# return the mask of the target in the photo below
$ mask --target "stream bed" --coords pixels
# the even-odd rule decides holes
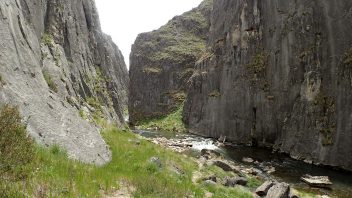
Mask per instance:
[[[345,198],[352,198],[352,173],[348,172],[335,170],[331,168],[307,164],[301,161],[295,160],[286,155],[277,153],[273,153],[270,149],[249,147],[237,145],[228,145],[221,147],[216,146],[216,142],[212,139],[202,137],[190,134],[179,134],[167,132],[148,130],[134,130],[135,133],[150,139],[165,138],[169,140],[181,141],[187,145],[191,145],[190,149],[186,151],[186,154],[196,157],[200,155],[200,151],[203,149],[215,150],[223,154],[227,159],[235,162],[240,165],[245,167],[261,169],[265,166],[275,167],[275,171],[269,175],[267,175],[268,177],[279,181],[288,183],[295,188],[298,189],[317,194],[328,195],[332,197]],[[305,184],[299,178],[305,174],[309,174],[315,176],[329,176],[329,177],[333,184],[331,189],[326,189],[312,188]],[[243,158],[251,158],[256,163],[249,163],[243,162]]]

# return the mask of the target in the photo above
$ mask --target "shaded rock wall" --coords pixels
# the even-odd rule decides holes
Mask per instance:
[[[93,0],[1,0],[0,5],[0,103],[11,103],[19,106],[30,134],[40,143],[46,145],[57,144],[66,148],[71,157],[86,162],[93,162],[97,164],[102,164],[109,161],[111,155],[97,128],[91,121],[103,118],[119,125],[124,123],[122,112],[127,103],[127,95],[128,73],[121,53],[110,37],[102,33],[100,26],[98,14]]]
[[[140,34],[133,45],[130,57],[131,62],[130,71],[130,76],[131,82],[129,92],[129,104],[130,122],[134,124],[139,121],[146,119],[167,115],[179,107],[186,97],[186,85],[189,78],[192,74],[194,70],[194,64],[202,55],[205,51],[206,47],[206,43],[209,27],[210,14],[212,6],[212,0],[205,0],[199,7],[187,12],[180,16],[175,17],[159,29],[151,32]]]
[[[352,132],[352,22],[352,2],[348,0],[333,1],[325,0],[300,0],[294,1],[270,0],[266,1],[252,0],[215,0],[211,20],[209,44],[211,56],[198,63],[189,85],[189,93],[184,109],[184,120],[188,125],[191,132],[205,136],[214,137],[226,136],[228,140],[238,143],[251,144],[274,147],[280,151],[288,153],[295,158],[315,163],[341,167],[345,169],[352,170]]]

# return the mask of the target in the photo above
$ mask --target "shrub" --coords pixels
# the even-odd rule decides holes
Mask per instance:
[[[34,151],[34,145],[31,139],[27,135],[25,126],[21,122],[21,117],[17,107],[13,107],[8,105],[6,105],[1,108],[0,113],[0,180],[6,179],[7,180],[16,180],[21,179],[27,176],[29,172],[31,162],[33,161]]]
[[[58,92],[58,88],[57,86],[48,72],[43,72],[43,74],[44,78],[48,85],[51,90],[57,93]]]
[[[42,43],[50,47],[54,46],[53,45],[53,40],[54,42],[52,35],[48,34],[49,33],[44,33],[42,37]]]

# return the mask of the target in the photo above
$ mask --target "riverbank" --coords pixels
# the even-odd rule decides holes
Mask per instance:
[[[294,191],[302,197],[318,197],[323,195],[327,195],[331,197],[349,198],[351,194],[350,188],[352,184],[350,183],[351,175],[340,171],[308,164],[291,158],[289,156],[273,152],[269,149],[256,148],[230,144],[226,143],[224,144],[215,140],[205,138],[190,134],[175,134],[171,132],[147,130],[136,130],[134,132],[144,137],[149,141],[176,152],[188,155],[195,158],[199,166],[208,165],[217,160],[225,161],[226,164],[230,164],[236,171],[248,178],[253,178],[261,181],[274,180],[290,184],[292,188],[298,190],[298,192]],[[326,175],[330,177],[333,183],[330,189],[311,188],[299,179],[305,174],[320,175]],[[210,158],[204,161],[204,156],[202,156],[202,151],[209,150],[218,154],[221,157]],[[225,182],[219,179],[218,186]]]

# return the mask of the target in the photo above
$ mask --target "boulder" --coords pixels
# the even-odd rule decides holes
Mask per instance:
[[[215,182],[217,182],[217,177],[214,175],[211,176],[203,178],[203,181],[205,181],[209,180]]]
[[[260,196],[265,196],[269,190],[274,184],[275,183],[271,181],[267,181],[265,182],[261,185],[261,186],[256,189],[255,193]]]
[[[303,176],[302,175],[301,180],[304,182],[313,187],[326,188],[330,188],[332,184],[328,176],[312,176],[307,174]]]
[[[230,187],[234,187],[236,185],[246,186],[248,182],[248,180],[246,178],[242,177],[238,177],[228,178],[229,177],[225,178],[224,186]]]
[[[203,184],[208,185],[216,185],[217,183],[211,180],[207,180],[203,182],[205,183]]]
[[[244,157],[242,160],[243,162],[248,163],[252,163],[255,161],[253,159],[248,157]]]
[[[267,194],[266,198],[288,198],[289,196],[290,187],[289,186],[287,183],[278,183],[276,184],[270,188]]]
[[[219,167],[225,171],[227,172],[232,171],[235,169],[227,162],[221,160],[217,160],[212,162],[212,163],[214,163],[212,164]]]

